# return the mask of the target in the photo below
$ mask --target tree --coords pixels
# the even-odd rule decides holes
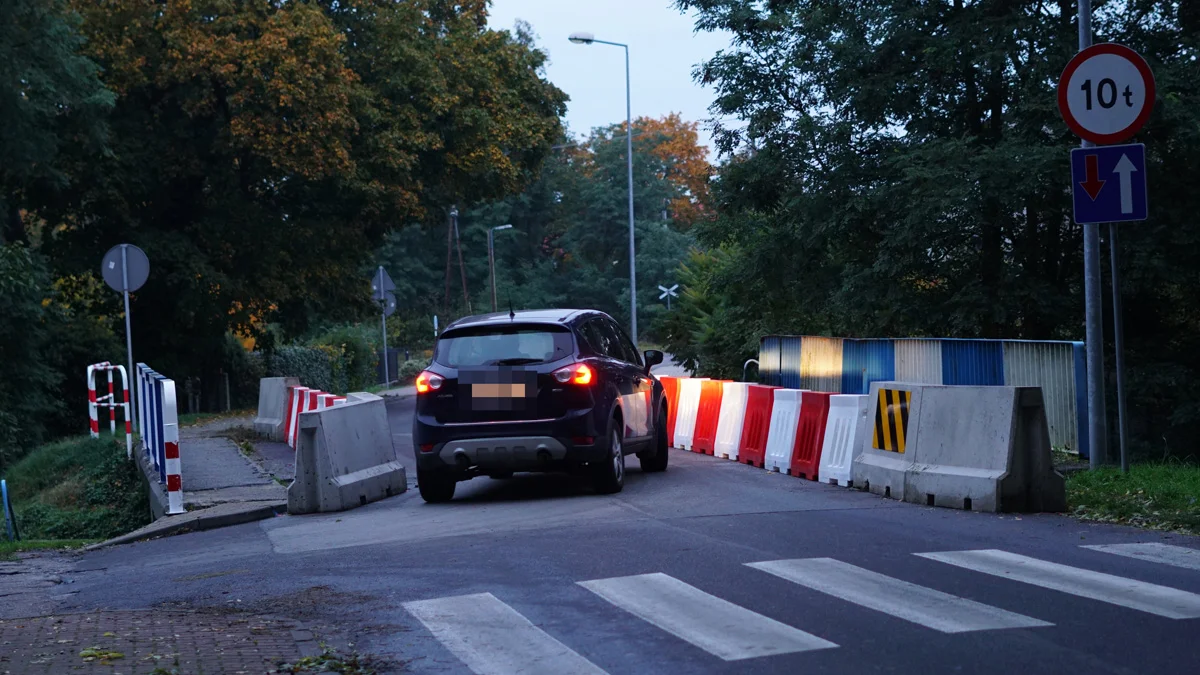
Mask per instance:
[[[60,161],[64,145],[81,144],[96,152],[103,140],[104,114],[112,104],[113,96],[99,81],[96,65],[79,51],[83,40],[77,30],[79,16],[69,11],[65,0],[6,0],[0,6],[0,243],[28,239],[22,211],[30,207],[31,192],[53,193],[65,187],[70,179]]]
[[[728,245],[740,257],[716,286],[754,301],[768,331],[884,336],[1019,337],[1037,339],[1082,338],[1080,229],[1071,219],[1068,185],[1068,149],[1077,144],[1056,112],[1052,86],[1075,49],[1074,2],[978,1],[835,3],[808,1],[680,0],[679,9],[697,11],[697,28],[729,30],[734,44],[699,67],[696,78],[717,88],[716,114],[739,121],[716,129],[717,145],[729,159],[715,185],[716,222],[697,225],[697,236],[706,246]],[[1177,295],[1182,272],[1200,265],[1195,229],[1184,227],[1200,204],[1180,177],[1200,161],[1196,102],[1200,89],[1189,75],[1200,36],[1185,3],[1132,0],[1098,4],[1093,23],[1097,40],[1122,41],[1144,54],[1155,70],[1161,92],[1153,119],[1138,137],[1149,145],[1156,192],[1166,196],[1152,221],[1123,240],[1128,249],[1126,303],[1139,318],[1128,324],[1130,359],[1147,405],[1138,412],[1145,437],[1156,439],[1164,428],[1178,434],[1200,419],[1192,401],[1199,392],[1167,372],[1200,373],[1195,319],[1200,306]],[[1184,285],[1198,298],[1194,273]],[[1172,336],[1170,349],[1159,343],[1165,333]],[[728,324],[732,330],[749,330],[753,325]]]

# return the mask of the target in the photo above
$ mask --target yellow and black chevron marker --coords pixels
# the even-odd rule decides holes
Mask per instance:
[[[881,450],[904,453],[906,445],[906,435],[909,419],[909,406],[911,399],[911,391],[883,389],[878,390],[879,400],[876,409],[873,448]]]

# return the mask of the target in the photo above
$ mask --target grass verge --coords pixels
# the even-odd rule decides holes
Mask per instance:
[[[0,560],[14,560],[17,553],[43,550],[66,550],[77,549],[101,541],[94,539],[68,539],[64,540],[23,540],[14,542],[0,541]]]
[[[124,443],[111,440],[76,437],[37,447],[8,470],[4,477],[7,481],[20,535],[27,540],[103,540],[137,529],[150,521],[148,496],[135,462],[127,459]]]
[[[1068,476],[1066,485],[1068,506],[1073,515],[1084,520],[1100,522],[1128,524],[1151,529],[1200,534],[1200,466],[1178,463],[1147,463],[1132,466],[1129,474],[1123,474],[1119,468],[1107,467],[1094,471],[1081,471]]]

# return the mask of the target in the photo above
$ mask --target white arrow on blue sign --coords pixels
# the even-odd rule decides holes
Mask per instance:
[[[1148,200],[1146,176],[1145,147],[1142,143],[1074,149],[1071,153],[1072,186],[1075,222],[1081,224],[1133,221],[1146,220],[1148,213]]]

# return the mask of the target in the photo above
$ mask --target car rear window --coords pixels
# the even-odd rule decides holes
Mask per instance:
[[[436,362],[452,368],[536,364],[556,361],[573,353],[573,341],[571,332],[566,327],[551,325],[531,325],[510,324],[463,328],[447,332],[438,340],[434,357]]]

